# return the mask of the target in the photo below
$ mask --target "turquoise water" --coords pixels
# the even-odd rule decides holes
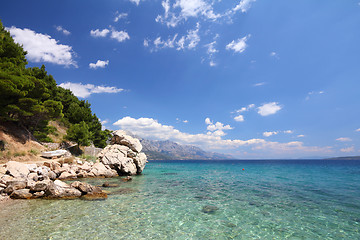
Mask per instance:
[[[153,161],[147,164],[143,175],[135,177],[132,182],[122,182],[120,178],[106,179],[88,179],[89,183],[100,185],[106,180],[120,185],[109,189],[111,193],[106,201],[61,200],[33,200],[16,202],[0,208],[0,239],[360,239],[360,161],[308,161]]]

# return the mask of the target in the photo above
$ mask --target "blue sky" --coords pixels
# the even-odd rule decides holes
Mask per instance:
[[[146,138],[162,140],[170,140],[183,144],[195,145],[207,150],[231,154],[238,158],[250,159],[263,158],[292,158],[360,155],[360,0],[314,1],[310,0],[294,1],[237,0],[233,1],[209,0],[128,0],[106,1],[25,1],[13,0],[3,2],[0,11],[0,18],[17,42],[21,43],[28,52],[29,66],[46,65],[48,73],[52,74],[60,86],[71,89],[77,96],[90,102],[93,110],[108,129],[126,129]]]

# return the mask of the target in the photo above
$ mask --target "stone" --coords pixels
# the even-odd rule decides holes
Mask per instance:
[[[28,168],[27,169],[27,165],[19,162],[14,161],[10,161],[6,163],[6,172],[10,175],[16,178],[26,178],[27,176],[30,172]]]
[[[37,169],[38,168],[36,164],[26,164],[26,165],[28,169],[31,173],[35,173]]]
[[[201,211],[204,213],[210,214],[214,214],[219,208],[215,206],[211,205],[207,205],[203,207]]]
[[[89,176],[87,172],[82,170],[80,170],[78,174],[77,172],[77,178],[85,178]]]
[[[103,192],[93,193],[89,193],[82,196],[81,197],[82,200],[93,201],[105,200],[108,196],[107,197],[107,193],[106,193],[102,191]]]
[[[35,192],[46,191],[49,186],[51,182],[50,180],[43,180],[45,181],[40,181],[35,183],[34,186],[30,187],[30,191]]]
[[[80,167],[79,165],[79,169],[84,171],[89,172],[91,169],[92,168],[89,162],[84,162]]]
[[[118,187],[119,185],[114,183],[104,182],[102,185],[102,187]]]
[[[63,182],[59,180],[55,180],[54,182],[50,182],[48,189],[45,192],[45,193],[44,197],[49,198],[50,198],[71,199],[80,197],[82,195],[80,191],[77,189],[72,187],[64,182]]]
[[[93,166],[91,171],[89,172],[94,174],[94,176],[101,177],[101,176],[106,177],[114,177],[114,172],[107,168],[106,168],[104,164],[100,163],[95,163]]]
[[[134,161],[137,167],[137,174],[140,174],[143,170],[144,169],[147,162],[147,158],[145,154],[145,153],[140,152],[142,153],[137,154],[137,155],[134,159]]]
[[[132,177],[130,176],[125,176],[127,177],[123,178],[122,179],[123,182],[127,182],[132,180]]]
[[[48,172],[47,176],[52,180],[55,180],[57,177],[56,173],[52,172],[54,171],[49,171],[51,172]]]
[[[5,190],[3,191],[6,192],[7,194],[11,194],[13,191],[17,190],[24,189],[27,187],[27,181],[21,179],[19,180],[15,180],[9,181],[7,182],[7,186]]]
[[[43,191],[39,191],[41,192],[37,192],[33,193],[33,198],[40,198],[44,196],[45,194],[45,192]]]
[[[15,190],[11,193],[10,197],[14,199],[28,199],[32,198],[32,194],[31,194],[29,189],[18,189],[20,190]]]
[[[62,172],[58,178],[61,179],[72,179],[77,178],[76,174],[75,174],[68,172]]]
[[[38,181],[38,174],[34,172],[31,172],[28,176],[28,180],[32,181],[36,181],[34,182]]]
[[[3,192],[5,189],[6,188],[0,187],[0,194],[3,193]]]
[[[118,130],[118,131],[113,132],[113,136],[111,140],[111,143],[114,144],[118,144],[127,146],[132,150],[135,152],[141,152],[142,148],[142,146],[139,140],[130,136],[126,134],[126,132],[122,130]]]
[[[84,182],[76,181],[72,183],[71,182],[70,186],[75,188],[79,190],[84,194],[95,191],[97,191],[100,189],[95,189],[99,187],[91,186],[93,185],[89,184]],[[99,190],[101,191],[101,189]]]

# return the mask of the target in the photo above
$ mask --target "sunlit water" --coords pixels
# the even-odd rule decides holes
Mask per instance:
[[[106,179],[87,179],[89,183],[100,185],[105,181],[119,184],[118,187],[106,189],[112,192],[106,201],[63,200],[29,200],[19,201],[0,208],[0,239],[360,239],[360,161],[167,161],[153,161],[148,163],[143,175],[134,177],[132,182],[122,182],[120,178]]]

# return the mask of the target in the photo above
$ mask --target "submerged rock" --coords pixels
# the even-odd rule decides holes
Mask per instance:
[[[215,206],[211,205],[207,205],[203,207],[201,211],[204,213],[210,214],[214,214],[219,208]]]

